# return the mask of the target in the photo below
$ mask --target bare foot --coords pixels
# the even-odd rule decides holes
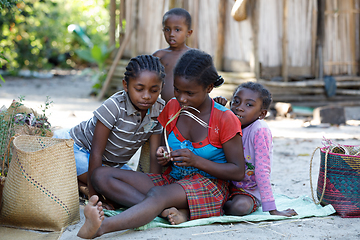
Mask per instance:
[[[172,225],[176,225],[187,221],[189,216],[188,210],[184,209],[181,209],[179,210],[174,207],[167,209],[165,209],[161,214],[162,217],[166,217],[168,220]]]
[[[104,219],[104,214],[102,204],[101,202],[98,202],[98,198],[99,199],[97,195],[93,195],[89,200],[88,204],[86,205],[84,210],[84,214],[86,218],[84,225],[82,226],[77,235],[79,237],[87,239],[91,239],[94,238]]]

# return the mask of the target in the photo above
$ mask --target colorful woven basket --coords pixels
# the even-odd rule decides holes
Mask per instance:
[[[320,149],[321,153],[321,159],[320,166],[317,189],[317,195],[319,202],[323,205],[331,204],[341,217],[360,217],[360,163],[359,146],[345,146],[335,147],[326,146]],[[349,154],[355,154],[353,155],[347,155]]]

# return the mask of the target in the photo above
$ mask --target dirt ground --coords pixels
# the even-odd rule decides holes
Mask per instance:
[[[335,214],[328,217],[320,218],[316,217],[296,220],[288,220],[269,222],[265,225],[261,223],[216,224],[197,227],[176,229],[168,228],[155,228],[142,231],[129,230],[105,235],[98,239],[220,239],[253,239],[257,238],[264,239],[360,239],[360,218],[341,218]],[[360,132],[359,121],[349,121],[347,125],[315,127],[304,127],[304,119],[297,119],[281,118],[267,121],[273,133],[274,151],[272,174],[273,193],[283,194],[294,198],[304,195],[311,197],[310,180],[309,172],[311,155],[316,147],[321,146],[321,141],[324,136],[341,144],[352,145],[360,145]],[[17,78],[5,77],[6,83],[1,83],[0,92],[0,107],[4,104],[7,108],[13,99],[17,99],[21,95],[25,96],[24,104],[40,112],[48,95],[54,103],[47,111],[50,123],[56,128],[69,128],[91,117],[93,112],[101,103],[89,95],[92,83],[89,78],[73,71],[73,75],[64,75],[41,79]],[[81,205],[81,222],[67,228],[60,238],[61,240],[70,239],[79,239],[76,235],[84,220],[83,214],[83,208]],[[319,165],[319,153],[314,156],[312,179],[316,188]],[[137,160],[135,155],[131,162],[131,167],[136,168]],[[222,94],[220,89],[212,93],[212,97]]]

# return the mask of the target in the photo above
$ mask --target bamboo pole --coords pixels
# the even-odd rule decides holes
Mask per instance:
[[[224,45],[225,41],[225,34],[226,14],[227,0],[225,1],[219,1],[218,9],[219,16],[218,16],[217,43],[214,61],[216,69],[221,70],[222,70],[223,66]]]
[[[288,30],[288,0],[283,0],[283,27],[282,46],[282,76],[284,81],[287,82],[288,82],[288,36],[287,38]]]
[[[121,43],[120,49],[119,49],[115,58],[107,75],[106,79],[100,92],[97,97],[97,100],[100,101],[104,96],[110,83],[112,77],[115,71],[117,65],[122,56],[126,46],[130,40],[132,35],[132,33],[134,30],[135,29],[131,28],[129,33],[125,38],[123,43]]]

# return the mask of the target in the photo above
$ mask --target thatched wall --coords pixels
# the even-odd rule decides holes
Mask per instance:
[[[225,45],[223,55],[224,65],[223,70],[240,71],[252,71],[249,64],[254,60],[253,29],[253,24],[257,22],[259,28],[257,37],[258,41],[257,51],[259,61],[261,65],[261,75],[266,77],[281,75],[281,69],[283,62],[284,43],[283,38],[283,0],[251,0],[248,9],[248,18],[240,22],[235,21],[230,14],[234,0],[184,0],[180,1],[162,0],[126,0],[126,17],[127,23],[126,32],[135,25],[135,30],[130,43],[126,48],[125,55],[132,56],[139,54],[150,54],[159,49],[168,47],[162,33],[162,16],[175,2],[189,11],[192,16],[194,33],[187,42],[189,46],[198,48],[214,55],[217,43],[217,26],[219,1],[226,2],[227,6],[227,13],[225,31]],[[339,74],[352,75],[357,73],[359,58],[359,10],[360,0],[326,0],[325,17],[324,64],[324,75],[335,75]],[[287,6],[287,56],[288,75],[314,75],[317,8],[316,0],[287,0]],[[255,22],[252,18],[254,11],[258,11],[259,18]],[[252,1],[257,1],[256,9],[251,9]]]

